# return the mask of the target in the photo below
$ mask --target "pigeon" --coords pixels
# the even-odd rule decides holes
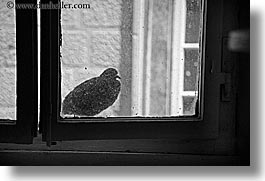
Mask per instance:
[[[65,98],[62,104],[62,111],[63,115],[80,116],[94,116],[100,113],[104,110],[111,106],[116,100],[120,92],[121,86],[120,77],[117,70],[113,68],[108,68],[98,77],[92,78],[83,82],[74,88]]]

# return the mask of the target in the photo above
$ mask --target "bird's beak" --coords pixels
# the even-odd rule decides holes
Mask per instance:
[[[120,79],[122,78],[118,75],[116,75],[116,78]]]

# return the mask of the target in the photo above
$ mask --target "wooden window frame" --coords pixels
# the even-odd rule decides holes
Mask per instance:
[[[37,82],[37,11],[32,9],[16,9],[16,58],[17,80],[17,120],[1,120],[0,125],[0,142],[13,143],[29,144],[33,142],[33,138],[37,133],[38,115]],[[22,3],[32,3],[36,4],[36,0],[27,0]],[[21,1],[16,1],[16,3],[21,3]]]

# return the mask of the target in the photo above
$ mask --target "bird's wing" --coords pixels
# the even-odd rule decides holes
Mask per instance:
[[[78,94],[81,92],[85,92],[83,91],[90,92],[99,82],[99,77],[97,77],[87,80],[74,88],[75,89],[71,92],[74,92]]]
[[[65,98],[63,102],[64,107],[67,109],[72,106],[70,105],[72,104],[76,104],[76,98],[80,97],[82,96],[84,92],[89,92],[96,86],[98,81],[98,77],[97,77],[87,80],[74,88]]]
[[[118,95],[120,91],[120,82],[114,79],[104,79],[101,77],[96,77],[82,83],[74,88],[66,97],[63,102],[63,111],[64,113],[80,115],[94,116],[107,108],[113,104],[117,98]]]

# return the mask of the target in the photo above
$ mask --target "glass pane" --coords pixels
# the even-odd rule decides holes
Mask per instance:
[[[183,99],[183,115],[188,116],[194,115],[195,114],[195,110],[197,98],[196,97],[188,96],[184,96]]]
[[[197,49],[185,49],[185,55],[184,72],[184,91],[197,91],[198,86],[199,66],[199,50]]]
[[[6,120],[6,119],[11,120],[16,120],[16,47],[15,20],[15,10],[7,8],[7,3],[11,1],[3,0],[0,3],[0,60],[0,122]]]
[[[200,26],[201,8],[200,9],[201,4],[201,0],[186,0],[186,38],[186,43],[198,43],[199,41]]]
[[[156,117],[179,116],[184,116],[183,94],[186,90],[193,91],[197,91],[197,81],[199,61],[198,50],[189,50],[180,59],[185,60],[185,66],[183,61],[179,61],[179,68],[177,72],[173,66],[172,51],[175,51],[172,46],[173,16],[173,5],[175,4],[173,0],[150,0],[147,8],[148,22],[143,39],[145,49],[143,60],[133,59],[133,8],[133,1],[114,0],[89,1],[78,1],[90,4],[90,9],[62,9],[61,17],[62,35],[61,58],[61,117],[65,118],[82,117]],[[172,109],[172,105],[180,106],[179,111],[175,113]],[[182,7],[176,7],[180,10],[184,18],[186,11]],[[173,87],[173,82],[177,76],[178,86]],[[185,22],[178,17],[174,17],[174,21]],[[183,54],[184,48],[176,50],[179,54]],[[171,99],[173,94],[178,94],[178,99]],[[185,76],[181,75],[185,71],[190,72]],[[184,33],[181,39],[184,44]],[[184,24],[178,28],[185,28]],[[136,68],[136,64],[141,65]],[[196,19],[193,21],[200,21]]]
[[[170,4],[168,0],[154,0],[153,3],[152,31],[152,37],[151,46],[152,44],[150,61],[151,67],[151,71],[150,83],[150,103],[147,107],[146,114],[154,116],[165,116],[167,113],[167,84],[168,74],[170,70],[168,70],[168,61],[169,53],[168,49],[169,31],[171,22],[169,22],[170,12],[169,8]],[[155,104],[157,106],[151,106]]]
[[[62,117],[71,117],[75,116],[80,117],[95,116],[99,117],[120,116],[130,115],[130,103],[131,99],[129,95],[131,90],[131,62],[132,40],[130,35],[132,26],[131,22],[132,18],[132,3],[128,1],[116,0],[101,0],[99,1],[90,0],[86,1],[79,1],[80,4],[90,4],[90,9],[61,9],[62,32],[61,63],[62,76],[61,85]],[[122,79],[122,86],[120,86],[120,81],[116,76],[116,72]],[[64,3],[73,3],[73,1],[64,1]],[[103,74],[101,74],[109,68],[113,68]],[[126,11],[126,15],[122,16],[123,15]]]

